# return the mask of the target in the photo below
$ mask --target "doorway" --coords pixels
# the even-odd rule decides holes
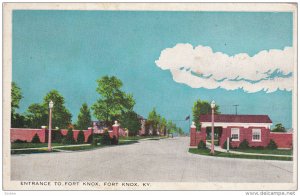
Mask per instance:
[[[222,133],[222,127],[214,127],[214,142],[215,146],[219,146],[220,144],[220,140]],[[206,141],[211,143],[211,127],[206,127]]]

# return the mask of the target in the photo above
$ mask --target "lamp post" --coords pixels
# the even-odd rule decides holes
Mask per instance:
[[[51,128],[52,124],[52,109],[54,104],[52,100],[49,102],[49,128],[48,143],[48,151],[52,151],[51,142],[51,130],[52,126]]]
[[[214,154],[214,113],[215,105],[215,101],[213,101],[211,102],[212,116],[212,124],[211,139],[211,152],[210,152],[213,156]]]

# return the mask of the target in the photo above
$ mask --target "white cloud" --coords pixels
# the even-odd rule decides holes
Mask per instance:
[[[164,70],[170,70],[173,76],[174,81],[186,84],[193,88],[201,88],[214,89],[219,87],[228,90],[233,90],[241,88],[246,92],[256,92],[262,90],[269,92],[273,92],[277,90],[282,90],[291,91],[293,87],[293,75],[292,77],[294,58],[294,53],[293,48],[287,47],[282,50],[272,49],[268,51],[264,50],[251,57],[247,53],[242,53],[232,56],[219,52],[213,52],[210,47],[200,45],[194,48],[191,44],[178,44],[172,48],[167,48],[162,51],[159,59],[155,61],[157,66]]]

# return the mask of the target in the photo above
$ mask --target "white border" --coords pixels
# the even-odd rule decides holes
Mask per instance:
[[[42,188],[30,186],[20,186],[19,181],[10,181],[10,168],[9,131],[5,131],[10,129],[10,117],[11,65],[12,55],[11,51],[12,47],[11,43],[12,11],[13,9],[52,10],[50,9],[61,10],[113,10],[117,11],[122,10],[151,10],[162,11],[166,10],[171,11],[230,11],[253,12],[253,11],[276,12],[288,11],[293,12],[294,25],[293,36],[293,46],[295,49],[294,84],[293,95],[293,127],[297,130],[297,64],[297,60],[296,56],[297,52],[297,3],[208,3],[124,3],[40,3],[4,3],[3,6],[3,47],[3,89],[3,162],[3,188],[7,190],[45,190],[44,186]],[[297,190],[297,161],[294,159],[294,174],[293,183],[192,183],[168,183],[166,182],[152,183],[153,186],[147,190],[229,190],[227,189],[236,190]],[[294,142],[294,157],[297,157],[297,142]],[[77,187],[70,190],[82,190],[83,187]],[[297,141],[297,132],[296,130],[294,136],[294,141]],[[57,190],[57,187],[48,187],[49,190]],[[125,188],[118,187],[117,190],[129,190]]]

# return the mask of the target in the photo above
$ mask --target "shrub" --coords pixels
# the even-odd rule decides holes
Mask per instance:
[[[98,139],[101,144],[105,144],[104,143],[103,135],[98,135],[94,138],[98,138]]]
[[[22,140],[18,139],[12,142],[15,143],[27,143],[27,141],[26,140]]]
[[[37,133],[36,133],[32,139],[31,143],[41,143],[40,139]]]
[[[68,130],[67,134],[63,140],[63,144],[75,144],[76,142],[73,135],[73,130],[72,129],[68,129]]]
[[[61,143],[63,139],[63,136],[60,130],[53,130],[52,133],[52,142],[57,143]]]
[[[198,145],[198,147],[197,145],[198,149],[206,149],[206,143],[202,140],[201,140]]]
[[[108,131],[105,131],[103,135],[102,136],[102,144],[105,145],[111,145],[111,139],[109,135]]]
[[[277,145],[274,140],[271,139],[267,147],[269,149],[277,149]]]
[[[98,142],[99,144],[100,142],[99,138],[94,138],[92,144],[93,146],[97,146]]]
[[[116,136],[112,136],[114,137],[111,139],[111,144],[113,145],[117,145],[118,143],[118,138],[117,140]]]
[[[239,145],[240,150],[241,149],[245,149],[249,148],[249,144],[247,140],[245,138]]]
[[[83,144],[85,140],[85,138],[84,133],[81,129],[78,134],[77,141],[78,144]]]
[[[224,141],[226,142],[224,142],[222,147],[223,149],[227,149],[227,140]],[[229,143],[229,149],[232,149],[232,146],[230,140]]]
[[[257,150],[263,150],[265,148],[262,146],[253,146],[250,148]]]
[[[93,135],[92,134],[88,136],[87,144],[88,143],[92,143],[93,141]]]

